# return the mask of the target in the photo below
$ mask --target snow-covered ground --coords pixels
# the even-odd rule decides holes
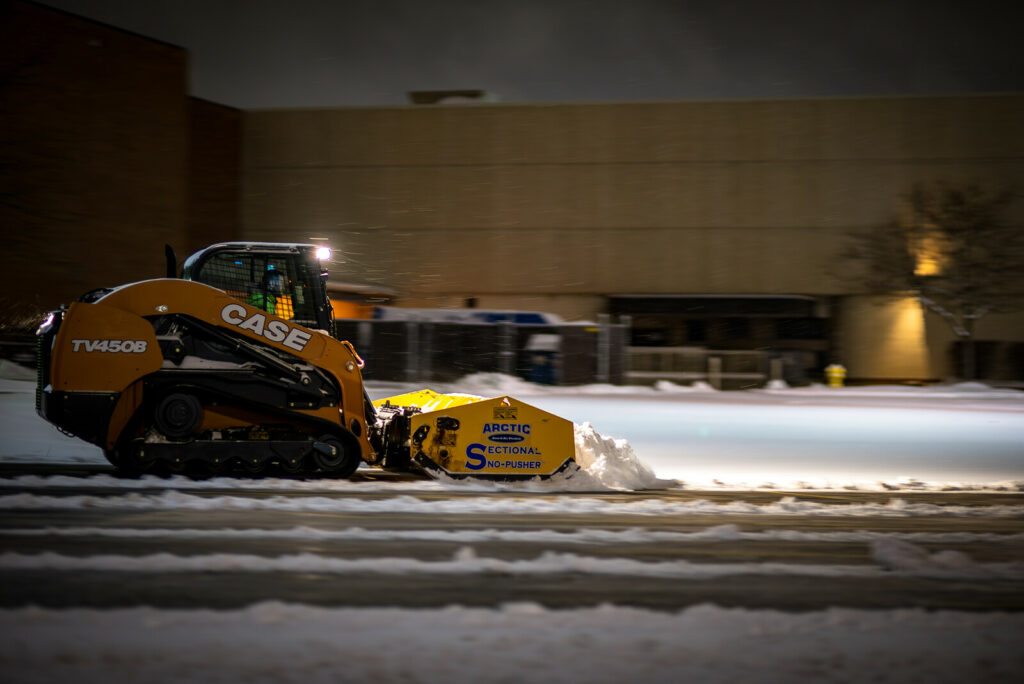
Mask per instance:
[[[662,382],[652,388],[599,385],[572,388],[539,386],[498,374],[477,374],[450,385],[433,385],[435,391],[516,397],[575,422],[578,459],[586,466],[586,476],[564,485],[567,489],[608,488],[637,489],[676,485],[691,489],[753,489],[978,490],[1018,491],[1024,488],[1024,392],[969,383],[924,387],[886,386],[831,388],[820,386],[720,392],[705,386],[686,387]],[[79,463],[106,463],[99,449],[63,435],[35,415],[31,398],[33,374],[7,363],[0,367],[0,461],[37,461]],[[370,398],[378,399],[420,387],[401,383],[369,383]]]
[[[50,610],[33,607],[0,610],[0,671],[7,682],[211,681],[609,682],[1014,681],[1024,669],[1024,616],[1014,613],[833,608],[797,614],[705,605],[664,613],[615,605],[559,611],[527,602],[491,608],[400,609],[384,607],[331,609],[267,601],[241,610],[161,610],[149,607],[109,610]],[[0,509],[125,507],[162,508],[277,506],[283,510],[344,511],[348,501],[331,493],[378,487],[392,494],[380,506],[431,513],[597,513],[611,504],[575,491],[679,486],[689,489],[879,489],[896,491],[892,502],[842,506],[784,499],[766,506],[688,501],[615,503],[626,514],[642,516],[644,506],[658,505],[658,514],[713,515],[718,523],[693,533],[695,538],[739,543],[750,536],[870,543],[877,566],[831,567],[821,572],[882,573],[887,569],[934,578],[1024,578],[1022,564],[981,564],[953,551],[930,553],[917,544],[981,540],[983,533],[956,536],[786,530],[745,532],[720,520],[728,514],[1023,517],[1020,505],[957,507],[901,502],[897,491],[954,489],[1017,491],[1024,489],[1024,393],[969,384],[924,388],[782,388],[732,393],[664,383],[653,388],[535,386],[502,376],[480,375],[433,389],[491,396],[507,393],[575,421],[581,476],[568,482],[520,487],[565,490],[550,497],[486,499],[469,496],[424,502],[416,492],[514,486],[436,482],[210,481],[92,478],[98,487],[125,489],[124,496],[50,496],[45,493],[5,495],[5,487],[32,485],[58,490],[82,482],[61,476],[0,480]],[[62,435],[34,414],[32,373],[0,363],[0,462],[105,463],[98,449]],[[473,532],[390,531],[397,543],[433,533],[467,545],[454,559],[431,564],[430,572],[572,572],[615,572],[639,582],[648,572],[685,582],[694,573],[781,572],[801,581],[795,569],[604,560],[598,565],[568,553],[500,567],[472,554]],[[0,570],[24,567],[117,573],[125,557],[24,555],[0,554]],[[322,557],[266,558],[223,557],[217,561],[260,571],[366,572],[359,560],[324,564]],[[512,541],[517,533],[584,546],[611,532],[491,532],[488,541]],[[182,564],[181,557],[140,558],[134,571],[209,571],[211,558]],[[197,496],[189,490],[255,487],[278,489],[287,497]],[[640,524],[616,538],[685,544],[684,533],[648,530]],[[235,535],[234,530],[147,530],[145,535]],[[407,391],[410,386],[379,382],[369,388],[373,399]],[[48,529],[45,534],[139,534],[130,530]],[[274,532],[298,539],[327,534],[323,530],[296,528]],[[363,540],[380,532],[351,528],[330,533]],[[393,572],[419,572],[408,563]]]
[[[1021,619],[1013,615],[910,610],[882,611],[836,609],[798,614],[699,605],[674,614],[614,606],[575,610],[551,610],[529,603],[486,609],[453,606],[442,610],[328,609],[270,602],[235,611],[130,609],[50,611],[30,608],[0,612],[0,668],[7,682],[226,682],[298,682],[417,682],[458,684],[484,682],[644,683],[829,682],[1015,682],[1021,671]]]
[[[889,386],[830,388],[822,386],[719,392],[705,385],[686,387],[663,382],[652,388],[595,385],[577,388],[545,387],[498,375],[478,374],[438,390],[463,392],[487,396],[510,394],[580,424],[589,423],[600,436],[625,440],[641,463],[661,479],[675,479],[689,489],[951,489],[1020,489],[1024,482],[1024,392],[965,383],[927,387]],[[370,391],[376,399],[406,385],[379,385]],[[627,472],[615,474],[626,484],[642,485],[643,479]]]

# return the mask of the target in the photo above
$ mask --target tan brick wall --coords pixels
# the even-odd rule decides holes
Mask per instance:
[[[196,98],[189,98],[190,148],[188,178],[188,237],[182,253],[178,255],[180,261],[196,250],[217,242],[238,239],[240,232],[239,194],[241,149],[241,114],[239,110]]]
[[[452,306],[469,297],[527,309],[546,301],[556,313],[587,317],[597,314],[603,295],[618,293],[728,293],[840,295],[858,292],[850,281],[837,276],[837,259],[846,232],[887,221],[912,183],[941,180],[1024,184],[1024,95],[860,98],[600,104],[454,106],[263,111],[245,111],[243,129],[242,234],[249,240],[328,238],[342,257],[333,270],[342,279],[396,287],[404,304]],[[865,370],[892,377],[937,372],[931,360]],[[869,345],[878,321],[849,326],[848,347]],[[910,351],[908,359],[931,354],[923,347]]]
[[[847,99],[690,103],[260,111],[245,112],[243,233],[262,240],[283,234],[329,236],[350,259],[345,268],[355,278],[394,285],[412,294],[579,292],[760,292],[842,293],[848,286],[828,276],[837,242],[846,231],[884,221],[913,181],[938,179],[989,182],[1024,180],[1024,97],[994,97]]]

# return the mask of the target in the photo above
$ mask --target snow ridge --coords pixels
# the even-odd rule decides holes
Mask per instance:
[[[811,532],[798,530],[772,529],[760,531],[743,531],[737,525],[725,524],[690,532],[655,530],[638,527],[616,530],[582,528],[569,532],[548,529],[522,530],[369,529],[360,527],[329,529],[300,526],[283,529],[248,528],[192,529],[77,527],[15,528],[2,530],[5,536],[33,537],[37,536],[164,539],[192,539],[205,540],[228,539],[258,539],[336,541],[430,541],[465,544],[482,543],[614,544],[768,541],[835,543],[869,543],[889,539],[913,543],[992,543],[1024,541],[1024,532],[1012,534],[959,532],[873,532],[869,531]]]
[[[392,512],[422,514],[482,513],[527,515],[532,514],[691,515],[724,515],[827,516],[831,517],[864,516],[888,517],[947,516],[994,518],[1024,517],[1024,505],[996,505],[986,506],[940,505],[893,498],[886,503],[827,504],[784,497],[770,504],[757,504],[741,501],[715,503],[707,500],[669,501],[658,499],[642,499],[634,501],[612,501],[596,498],[565,496],[533,496],[473,497],[438,500],[426,500],[406,495],[373,499],[339,498],[323,496],[301,497],[273,496],[262,498],[223,496],[205,497],[174,491],[157,494],[132,493],[112,496],[76,495],[64,497],[23,493],[0,496],[0,510],[18,510],[106,508],[136,510],[251,510],[322,511],[356,513]]]
[[[741,575],[773,575],[875,579],[890,575],[953,580],[1024,580],[1024,563],[974,563],[966,555],[943,552],[933,554],[905,542],[894,541],[890,544],[878,543],[874,555],[888,567],[862,565],[774,563],[696,563],[684,560],[644,562],[626,558],[592,557],[548,551],[531,560],[509,560],[480,556],[470,547],[461,547],[448,561],[427,561],[415,558],[391,557],[339,558],[306,553],[268,557],[245,554],[224,553],[188,556],[161,553],[139,556],[104,554],[81,557],[48,552],[33,554],[7,552],[0,554],[0,569],[123,572],[289,572],[342,574],[371,573],[396,575],[421,574],[442,575],[493,574],[523,576],[571,574],[605,575],[683,580],[702,580]]]

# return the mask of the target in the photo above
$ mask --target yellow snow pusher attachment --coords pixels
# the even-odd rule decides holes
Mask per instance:
[[[465,395],[442,395],[429,390],[423,390],[373,402],[381,422],[384,453],[407,452],[412,466],[430,473],[439,473],[458,478],[465,477],[511,479],[551,476],[567,469],[574,460],[574,430],[571,422],[508,396],[489,399]]]
[[[63,431],[99,446],[112,464],[127,471],[142,472],[320,474],[347,478],[363,463],[388,469],[421,471],[436,476],[513,479],[549,476],[569,469],[576,456],[572,423],[510,397],[487,399],[422,391],[370,403],[362,378],[363,363],[350,343],[332,336],[331,308],[315,246],[273,243],[224,243],[204,249],[186,260],[181,278],[161,278],[87,293],[69,307],[53,311],[38,331],[37,413]]]

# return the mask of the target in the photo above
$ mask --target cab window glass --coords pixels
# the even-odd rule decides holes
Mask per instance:
[[[255,255],[244,253],[219,253],[213,255],[203,264],[200,272],[194,275],[193,279],[223,290],[248,304],[280,317],[301,322],[315,322],[314,300],[307,291],[306,269],[300,267],[293,255]]]

